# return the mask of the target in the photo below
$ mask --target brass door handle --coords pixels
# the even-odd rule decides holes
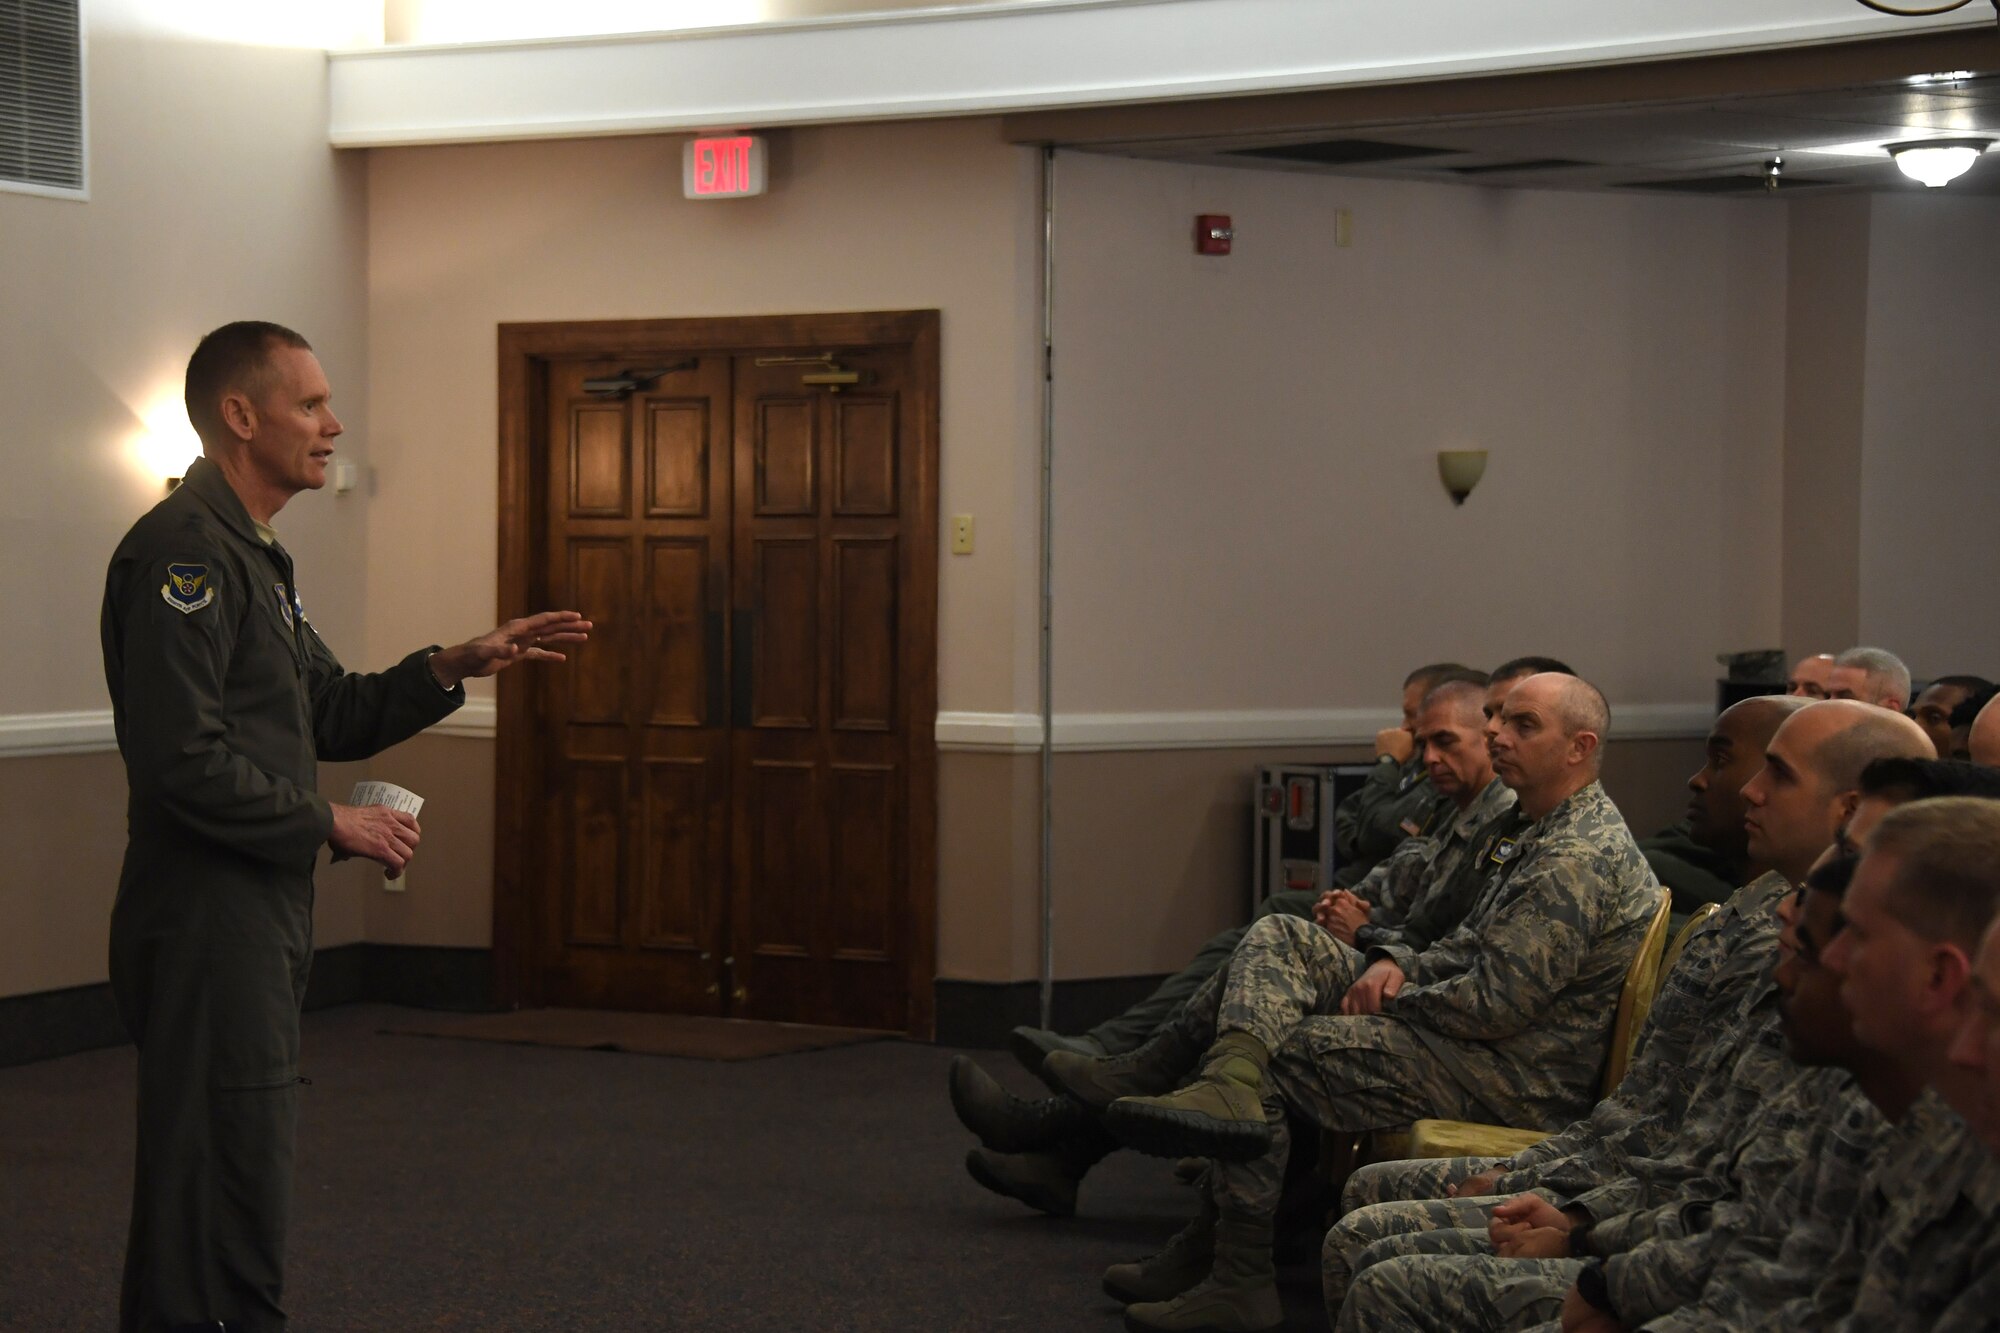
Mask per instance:
[[[746,1002],[748,998],[747,988],[740,985],[734,988],[732,993],[735,1001],[739,1003]]]

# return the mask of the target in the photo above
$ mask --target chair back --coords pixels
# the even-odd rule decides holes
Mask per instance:
[[[1663,981],[1671,972],[1695,931],[1720,910],[1721,904],[1710,902],[1699,907],[1675,934],[1664,955],[1659,971],[1659,978]]]
[[[1656,913],[1629,968],[1618,1006],[1601,1091],[1601,1095],[1609,1095],[1616,1087],[1629,1065],[1634,1045],[1652,1005],[1663,969],[1662,964],[1670,926],[1672,901],[1670,890],[1661,888]]]

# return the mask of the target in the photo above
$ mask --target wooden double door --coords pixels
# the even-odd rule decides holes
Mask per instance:
[[[541,605],[580,609],[596,622],[591,641],[561,667],[502,676],[496,938],[503,984],[514,1002],[762,1018],[929,1033],[935,925],[936,316],[915,314],[503,327],[503,491],[503,581],[517,584],[510,614]]]

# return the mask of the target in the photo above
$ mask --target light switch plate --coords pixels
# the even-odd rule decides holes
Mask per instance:
[[[951,525],[951,552],[956,555],[970,555],[974,548],[974,517],[968,513],[952,516]]]

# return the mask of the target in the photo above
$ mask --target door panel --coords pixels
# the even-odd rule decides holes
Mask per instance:
[[[571,946],[616,946],[620,941],[620,906],[624,856],[624,764],[616,762],[584,761],[566,765],[570,874],[565,878],[567,907],[563,940]]]
[[[644,715],[650,725],[700,728],[708,723],[709,711],[707,660],[713,648],[707,638],[720,608],[710,606],[708,590],[712,580],[708,539],[700,537],[654,538],[645,542],[647,593],[643,607],[650,650],[646,657],[647,706]]]
[[[834,404],[836,513],[844,516],[893,515],[897,507],[896,401],[876,395],[841,396]]]
[[[832,718],[834,727],[843,730],[888,731],[894,727],[897,643],[896,605],[897,543],[894,537],[836,537],[834,541],[835,647]]]
[[[818,416],[816,400],[810,397],[782,396],[756,400],[756,431],[752,441],[755,470],[755,514],[762,516],[810,516],[815,510],[815,428]],[[789,372],[794,382],[798,372]]]
[[[709,404],[704,400],[661,400],[647,404],[645,446],[649,518],[702,518],[708,513],[708,475],[711,465]]]
[[[648,949],[697,947],[704,939],[704,923],[711,917],[706,900],[720,882],[721,867],[711,863],[707,820],[718,775],[715,765],[701,758],[683,758],[648,758],[642,765],[644,787],[640,823],[641,888],[637,943]]]
[[[570,470],[570,517],[624,517],[627,508],[626,491],[628,481],[626,415],[621,405],[594,403],[572,404],[569,414]]]
[[[819,617],[818,545],[810,535],[762,537],[752,539],[753,582],[747,600],[753,619],[750,723],[755,727],[811,729],[818,715]]]

